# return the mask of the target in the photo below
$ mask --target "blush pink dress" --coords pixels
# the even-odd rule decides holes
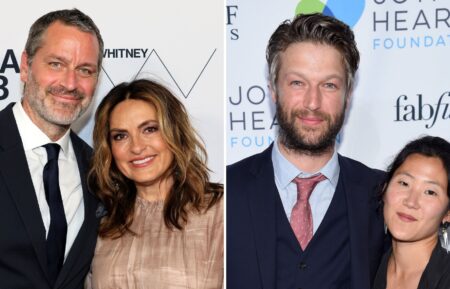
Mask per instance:
[[[180,289],[184,288],[201,289],[217,289],[222,288],[224,271],[223,258],[223,198],[205,213],[200,214],[192,212],[188,215],[189,220],[183,230],[171,230],[165,226],[162,215],[163,211],[163,201],[150,202],[138,197],[136,201],[134,219],[131,229],[136,235],[127,233],[118,239],[98,239],[91,270],[86,281],[85,288],[92,289],[145,289],[149,288],[168,289]]]

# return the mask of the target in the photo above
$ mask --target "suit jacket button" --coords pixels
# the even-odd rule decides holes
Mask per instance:
[[[303,262],[301,262],[299,267],[301,270],[305,270],[307,267],[307,265]]]

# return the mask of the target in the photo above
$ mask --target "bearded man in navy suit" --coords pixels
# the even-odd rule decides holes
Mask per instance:
[[[97,27],[89,17],[77,9],[52,11],[38,19],[31,27],[25,49],[21,56],[20,76],[24,84],[22,101],[10,104],[0,112],[0,188],[0,288],[17,289],[49,289],[53,288],[82,289],[85,277],[89,269],[95,246],[99,221],[98,200],[87,188],[86,177],[92,150],[88,145],[70,130],[70,126],[88,107],[92,100],[97,84],[102,62],[103,41]]]
[[[277,140],[265,151],[229,166],[227,170],[227,289],[254,288],[274,289],[295,288],[331,289],[336,288],[369,289],[378,265],[384,246],[383,220],[377,211],[375,188],[384,174],[337,153],[335,146],[336,137],[342,127],[359,62],[359,55],[352,30],[339,20],[319,14],[297,16],[291,21],[285,21],[278,27],[269,40],[266,56],[268,61],[271,95],[275,103],[279,129]],[[314,179],[314,186],[310,186],[312,192],[305,200],[300,196],[306,182]]]

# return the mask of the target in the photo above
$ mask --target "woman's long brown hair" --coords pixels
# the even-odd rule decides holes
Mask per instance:
[[[94,154],[88,178],[90,189],[95,192],[103,203],[107,211],[107,215],[102,221],[99,232],[100,237],[117,238],[130,231],[130,226],[133,220],[134,206],[137,192],[134,182],[124,176],[116,166],[111,151],[110,132],[110,114],[118,104],[127,99],[142,100],[152,105],[156,110],[162,135],[174,156],[174,160],[163,177],[172,176],[174,183],[164,202],[164,222],[167,227],[181,230],[188,220],[188,213],[192,210],[199,212],[207,210],[220,200],[223,195],[223,184],[209,182],[209,171],[206,165],[207,158],[206,151],[199,137],[191,125],[188,115],[182,103],[165,87],[151,80],[142,79],[127,83],[122,83],[111,90],[100,103],[95,116],[95,125],[93,134],[94,144]]]

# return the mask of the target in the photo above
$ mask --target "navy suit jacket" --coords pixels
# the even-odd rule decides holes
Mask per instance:
[[[87,188],[86,178],[92,149],[82,140],[71,131],[71,138],[79,169],[83,192],[85,211],[85,219],[65,261],[54,287],[50,286],[48,277],[47,266],[45,229],[27,162],[23,146],[13,114],[12,109],[13,104],[9,104],[0,114],[0,265],[0,289],[48,289],[52,288],[77,289],[82,289],[85,277],[89,269],[95,248],[99,219],[96,215],[98,200]]]
[[[276,289],[276,202],[279,195],[274,178],[274,173],[271,156],[272,146],[261,153],[250,157],[227,167],[227,289],[253,288],[270,289]],[[340,167],[339,181],[344,189],[347,202],[351,260],[351,289],[369,289],[373,280],[383,252],[384,244],[384,236],[382,216],[377,209],[378,204],[377,199],[374,195],[375,187],[380,181],[383,176],[383,172],[371,169],[358,162],[339,155],[338,159]],[[317,276],[317,278],[337,278],[340,276]]]

